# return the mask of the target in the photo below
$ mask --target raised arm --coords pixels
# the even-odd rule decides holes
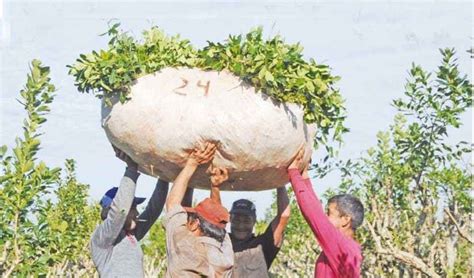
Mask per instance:
[[[221,204],[220,189],[220,185],[228,179],[228,170],[224,168],[213,167],[212,164],[210,170],[211,189],[210,198]]]
[[[158,180],[153,193],[144,211],[139,215],[136,229],[135,234],[137,240],[141,240],[146,234],[158,218],[162,212],[167,196],[169,187],[169,183],[163,180],[159,179]]]
[[[136,184],[139,174],[137,170],[137,165],[130,157],[120,150],[113,146],[116,156],[127,164],[127,168],[121,181],[116,194],[111,204],[106,218],[98,227],[94,232],[91,239],[93,243],[100,247],[105,248],[112,246],[114,242],[122,230],[131,207],[133,203],[136,188]]]
[[[273,232],[274,245],[279,248],[281,247],[283,240],[284,232],[289,220],[291,210],[289,204],[289,198],[287,192],[286,187],[277,188],[277,214],[270,224]]]
[[[181,205],[184,196],[190,179],[199,165],[205,164],[213,159],[216,148],[215,144],[211,143],[206,143],[205,148],[202,150],[195,149],[190,155],[184,167],[174,182],[166,202],[166,209],[169,210],[173,207],[177,205]]]
[[[344,246],[346,243],[344,236],[329,220],[320,201],[313,190],[311,183],[305,172],[304,175],[308,178],[303,178],[300,172],[302,168],[307,172],[307,167],[303,166],[302,158],[304,153],[299,153],[288,169],[291,184],[293,188],[298,205],[304,217],[309,225],[327,258],[332,269],[336,272],[338,272],[339,267],[342,263],[341,260],[348,256],[344,254]]]

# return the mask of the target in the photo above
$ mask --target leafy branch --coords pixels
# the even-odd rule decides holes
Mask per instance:
[[[308,123],[316,123],[318,127],[315,144],[321,143],[325,146],[329,139],[341,142],[341,135],[348,130],[343,124],[346,114],[343,98],[334,83],[340,78],[332,75],[329,66],[316,63],[313,59],[303,60],[302,46],[298,44],[287,44],[279,35],[267,40],[263,38],[263,32],[261,28],[254,29],[245,35],[230,35],[226,41],[221,43],[208,42],[204,48],[198,50],[193,47],[188,40],[183,40],[178,36],[168,36],[155,26],[143,33],[143,41],[136,40],[125,32],[119,30],[120,23],[114,23],[105,34],[111,37],[106,50],[93,51],[88,54],[81,54],[74,65],[69,65],[69,74],[75,77],[75,84],[81,93],[92,93],[109,104],[112,97],[118,97],[122,103],[129,99],[130,87],[134,80],[144,75],[156,72],[165,67],[192,67],[217,71],[228,70],[263,93],[281,102],[300,104],[304,110],[304,120]]]
[[[50,83],[49,68],[42,65],[40,61],[33,59],[25,86],[20,92],[19,102],[23,105],[27,115],[23,122],[23,136],[16,138],[15,146],[10,153],[6,145],[0,148],[0,213],[0,272],[3,277],[16,277],[47,276],[48,268],[63,263],[68,266],[72,262],[77,263],[83,257],[87,258],[89,252],[86,252],[88,237],[98,219],[98,212],[96,208],[87,204],[87,194],[88,186],[77,182],[75,178],[74,160],[66,160],[66,176],[61,179],[61,168],[50,168],[43,162],[38,162],[37,155],[40,145],[40,128],[45,121],[54,97],[55,87]],[[49,198],[52,188],[57,188],[54,192],[57,200],[53,203]]]

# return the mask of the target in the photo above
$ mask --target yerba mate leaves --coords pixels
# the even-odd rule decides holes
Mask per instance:
[[[288,44],[279,36],[264,40],[261,28],[254,29],[245,35],[230,35],[226,41],[216,43],[210,42],[202,49],[195,49],[188,40],[181,39],[179,35],[169,36],[156,27],[143,31],[143,40],[136,40],[126,32],[119,31],[117,22],[104,34],[110,36],[109,49],[94,51],[86,55],[82,54],[70,68],[69,73],[75,77],[75,84],[80,92],[92,93],[110,103],[110,97],[117,95],[122,103],[129,99],[130,86],[134,80],[144,75],[155,72],[165,67],[195,67],[203,69],[220,71],[226,69],[250,84],[260,91],[281,102],[300,104],[305,112],[304,118],[306,123],[316,123],[319,129],[314,143],[326,145],[329,136],[341,142],[341,135],[348,130],[343,124],[346,115],[343,98],[334,85],[340,78],[331,74],[329,66],[316,63],[314,59],[305,60],[302,53],[303,47],[299,44]]]

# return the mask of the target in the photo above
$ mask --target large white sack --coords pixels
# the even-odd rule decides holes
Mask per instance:
[[[123,104],[114,100],[112,108],[102,104],[102,124],[110,141],[133,158],[140,165],[140,171],[152,176],[158,176],[172,182],[183,167],[191,149],[198,143],[207,140],[218,141],[219,146],[213,163],[217,166],[226,167],[230,170],[229,181],[222,185],[222,190],[237,190],[252,191],[270,189],[285,185],[288,181],[286,168],[301,145],[306,145],[305,160],[309,161],[316,129],[315,125],[306,125],[303,120],[303,110],[295,104],[284,104],[274,101],[262,93],[256,93],[254,88],[229,72],[204,71],[199,69],[177,68],[166,68],[156,73],[144,76],[138,79],[131,89],[131,100]],[[205,171],[205,167],[200,167],[193,176],[189,186],[197,188],[209,188],[209,178]]]

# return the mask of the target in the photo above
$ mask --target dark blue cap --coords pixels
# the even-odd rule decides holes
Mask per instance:
[[[254,203],[249,200],[245,199],[239,199],[233,203],[230,213],[233,214],[243,214],[247,215],[256,216],[256,209]]]
[[[118,190],[118,187],[114,187],[110,189],[109,189],[102,198],[100,202],[100,205],[104,208],[106,208],[110,206]],[[146,198],[140,197],[135,197],[134,200],[133,204],[136,205],[138,205],[142,203],[146,200]]]

